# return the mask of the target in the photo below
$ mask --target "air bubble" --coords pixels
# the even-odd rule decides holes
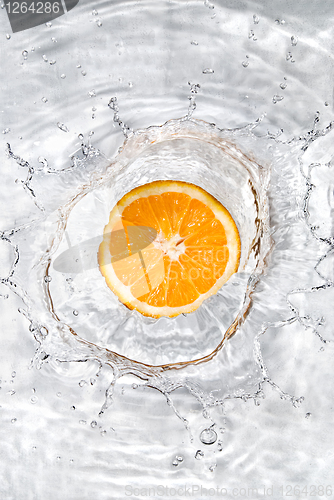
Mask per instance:
[[[195,459],[199,460],[203,458],[204,454],[205,453],[201,450],[197,450],[195,455]]]
[[[65,132],[69,132],[69,130],[66,125],[60,122],[58,122],[57,125],[59,129]]]
[[[215,443],[217,439],[217,434],[211,427],[206,429],[205,429],[201,432],[200,437],[200,439],[203,444],[210,445]]]
[[[296,36],[291,36],[291,42],[292,46],[296,46],[298,42],[298,37]]]
[[[24,60],[27,60],[28,56],[28,51],[27,50],[23,50],[22,53],[22,57],[23,55]]]
[[[281,101],[285,98],[283,96],[275,95],[274,95],[272,99],[272,102],[275,104],[280,101]]]
[[[203,70],[202,73],[205,74],[213,74],[214,72],[215,71],[211,68],[207,68]]]

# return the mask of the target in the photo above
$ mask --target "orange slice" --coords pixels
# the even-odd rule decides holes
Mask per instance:
[[[171,317],[196,310],[205,299],[217,292],[238,268],[240,257],[240,240],[238,230],[229,212],[216,199],[201,188],[192,184],[179,181],[156,181],[134,189],[123,197],[111,211],[109,221],[104,230],[104,236],[98,252],[99,266],[108,286],[127,307],[137,310],[144,315],[157,318],[163,316]]]

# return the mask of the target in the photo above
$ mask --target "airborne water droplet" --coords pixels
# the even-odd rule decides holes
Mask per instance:
[[[201,450],[197,450],[195,456],[196,459],[199,460],[203,458],[204,454],[205,453]]]
[[[44,103],[48,102],[48,99],[46,97],[42,97],[41,101],[42,99],[42,103],[43,101]]]
[[[190,42],[192,43],[191,44],[195,46],[198,46],[198,42],[194,40]]]
[[[296,36],[291,36],[291,42],[292,46],[296,46],[298,42],[298,37]]]
[[[94,420],[93,420],[90,425],[91,425],[92,428],[94,428],[98,425],[96,421]]]
[[[258,24],[260,19],[259,18],[255,13],[253,16],[253,20],[254,24]]]
[[[101,27],[102,25],[102,24],[101,20],[98,20],[96,24],[97,24],[98,27]]]
[[[92,12],[92,15],[97,16],[98,14],[98,12],[95,8]]]
[[[69,130],[66,125],[60,122],[58,122],[57,125],[59,129],[65,132],[69,132]]]
[[[13,371],[11,375],[13,379],[14,378],[16,377],[16,371]]]
[[[202,73],[205,74],[213,74],[214,72],[215,71],[211,68],[207,68],[203,70]]]
[[[66,77],[65,73],[64,75],[63,73],[61,76],[62,79],[65,79]]]
[[[210,445],[215,443],[217,439],[217,435],[215,431],[210,427],[211,428],[204,429],[201,433],[200,435],[200,439],[203,444]]]
[[[284,96],[274,95],[272,99],[273,103],[276,104],[278,102],[283,100],[285,98],[283,97]]]
[[[22,57],[23,55],[24,60],[27,60],[28,56],[28,51],[27,50],[23,50],[22,53]]]
[[[32,396],[30,399],[31,404],[36,404],[38,400],[38,397],[36,396]]]
[[[57,42],[56,38],[52,37],[51,40],[53,43],[57,43]]]
[[[6,35],[7,40],[11,39],[11,35],[9,34]]]
[[[10,128],[6,128],[1,132],[4,134],[5,134],[9,133],[11,129]]]
[[[77,310],[73,310],[73,314],[74,316],[78,316],[79,312]]]
[[[56,60],[51,60],[50,63],[50,65],[52,65],[56,64]]]
[[[51,22],[47,22],[44,24],[48,27],[52,27],[52,23]]]
[[[44,54],[42,57],[45,62],[48,62],[48,59],[46,55]]]
[[[84,77],[85,76],[87,75],[87,72],[83,70],[81,73]]]
[[[92,90],[88,92],[88,96],[91,97],[96,97],[96,94],[94,89],[92,89]]]

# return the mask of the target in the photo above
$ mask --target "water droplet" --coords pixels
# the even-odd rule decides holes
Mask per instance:
[[[247,60],[242,62],[242,66],[246,68],[247,67],[249,66],[249,61]]]
[[[5,134],[9,133],[11,129],[10,128],[6,128],[1,132],[4,134]]]
[[[11,39],[11,35],[10,34],[6,34],[6,36],[7,40]]]
[[[305,418],[308,419],[311,417],[311,413],[307,412],[309,413],[306,413]]]
[[[15,423],[17,420],[17,418],[13,418],[12,420],[11,418],[11,423]]]
[[[96,97],[96,94],[94,89],[92,89],[92,90],[88,92],[88,96],[91,97]]]
[[[326,107],[329,106],[329,102],[327,100],[324,104]]]
[[[86,77],[87,73],[86,71],[82,71],[81,73],[84,77],[85,75]]]
[[[46,55],[44,54],[42,57],[45,62],[48,62],[48,59]]]
[[[137,389],[138,388],[138,384],[133,383],[132,386],[133,389]]]
[[[182,460],[184,460],[182,456],[176,456],[176,460],[180,463],[184,461]]]
[[[56,458],[59,462],[61,460],[61,456],[57,456]]]
[[[173,459],[172,465],[176,467],[180,464],[179,463],[176,459],[174,461]]]
[[[77,64],[76,68],[77,67],[79,70],[81,68],[81,64]]]
[[[33,452],[36,451],[37,447],[35,446],[33,446],[32,449]]]
[[[203,70],[202,73],[205,74],[213,74],[214,72],[215,71],[211,68],[207,68]]]
[[[254,31],[252,30],[251,29],[248,35],[249,40],[250,39],[254,37]]]
[[[50,65],[52,65],[56,64],[56,60],[51,60],[50,63]]]
[[[95,8],[92,12],[92,15],[97,16],[98,14],[98,12]]]
[[[97,24],[98,27],[101,27],[102,25],[102,24],[101,20],[98,20],[96,24]]]
[[[44,24],[48,27],[51,27],[52,25],[52,23],[51,22],[47,22]]]
[[[255,13],[253,16],[253,20],[254,24],[258,24],[260,19],[259,18]]]
[[[223,450],[223,445],[221,441],[218,441],[217,445],[219,453],[220,452]]]
[[[74,462],[74,460],[72,459],[69,460],[70,465],[72,465]]]
[[[128,82],[129,87],[132,88],[133,86],[133,82],[129,81],[131,82]]]
[[[201,433],[200,435],[200,439],[203,444],[210,445],[215,443],[217,439],[217,435],[215,431],[210,427],[211,428],[204,429]]]
[[[13,371],[11,375],[13,379],[14,378],[16,377],[16,371]]]
[[[94,420],[93,420],[90,425],[91,425],[92,428],[94,428],[98,425],[96,421]]]
[[[48,99],[46,97],[42,97],[41,101],[42,99],[42,103],[43,101],[44,103],[48,102]]]
[[[279,20],[281,19],[276,19],[275,22],[276,24],[283,25],[285,24],[285,20],[283,19]]]
[[[275,95],[274,95],[272,99],[272,102],[275,104],[280,101],[281,101],[285,98],[283,96]]]
[[[79,386],[82,387],[88,383],[84,380],[82,380],[79,382]]]
[[[107,431],[105,430],[103,430],[100,432],[101,436],[105,436],[107,433]]]
[[[81,425],[85,425],[88,423],[84,420],[79,420],[79,422]]]
[[[73,314],[74,316],[78,316],[79,312],[77,310],[73,310]]]
[[[27,60],[28,56],[28,51],[27,50],[23,50],[22,53],[22,57],[23,55],[24,60]]]
[[[63,73],[61,76],[62,79],[65,79],[66,77],[65,73],[64,75]]]
[[[31,50],[31,52],[34,52],[35,51],[35,47],[32,47]]]
[[[14,396],[16,392],[13,390],[9,391],[8,394],[12,396],[13,394]]]
[[[69,409],[74,410],[77,408],[75,406],[70,406],[72,407]],[[80,384],[79,383],[79,385],[80,385]]]
[[[57,125],[59,129],[65,132],[69,132],[69,130],[66,125],[60,122],[58,122]]]
[[[50,276],[45,276],[44,279],[45,283],[48,283],[52,281],[52,277]],[[40,162],[43,163],[45,162]]]
[[[62,395],[61,392],[57,392],[56,395],[59,399]]]
[[[196,459],[199,460],[203,458],[204,454],[205,453],[201,450],[197,450],[195,456]]]
[[[285,90],[287,86],[287,83],[285,82],[280,84],[280,88],[283,90]]]
[[[198,42],[196,40],[192,40],[194,41],[191,41],[191,44],[195,46],[198,46]]]
[[[210,472],[213,472],[217,466],[217,464],[212,464],[209,468]]]
[[[292,59],[292,57],[293,57],[291,52],[288,52],[286,55],[286,60],[288,61]]]
[[[93,384],[97,381],[93,378],[90,379],[90,384],[93,385],[95,385]]]
[[[38,397],[36,396],[32,396],[30,399],[31,404],[36,404],[38,400]]]
[[[57,43],[57,42],[56,38],[52,37],[51,40],[53,43]]]
[[[291,42],[292,46],[296,46],[298,42],[298,37],[296,36],[291,36]]]

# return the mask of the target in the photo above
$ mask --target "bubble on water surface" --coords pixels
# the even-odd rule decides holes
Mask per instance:
[[[207,428],[202,431],[200,435],[200,439],[203,444],[210,445],[215,443],[217,439],[217,433],[211,428]]]

